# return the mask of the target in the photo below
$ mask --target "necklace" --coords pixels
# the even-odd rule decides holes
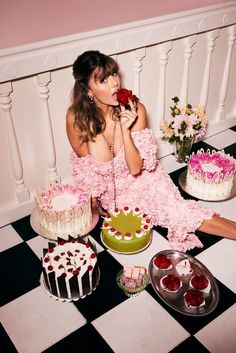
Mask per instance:
[[[116,130],[117,120],[118,119],[114,120],[114,124],[113,129],[112,140],[110,144],[104,134],[103,132],[102,135],[110,151],[111,156],[112,172],[112,184],[113,198],[112,196],[113,202],[113,209],[117,208],[116,207],[116,192],[115,177],[114,160],[114,148],[115,136]]]

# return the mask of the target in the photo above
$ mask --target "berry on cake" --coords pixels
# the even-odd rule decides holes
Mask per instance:
[[[163,254],[158,254],[153,260],[153,265],[155,269],[160,270],[168,270],[172,268],[172,263],[170,258]]]
[[[170,274],[161,278],[160,282],[161,288],[169,292],[176,293],[182,285],[180,278],[172,274]]]
[[[184,294],[184,298],[185,304],[187,308],[195,308],[200,307],[205,305],[205,300],[202,294],[199,290],[192,289],[188,289]]]
[[[209,292],[211,288],[210,282],[208,278],[203,274],[197,274],[192,277],[190,281],[190,286],[195,289],[202,291],[202,292],[209,293]]]

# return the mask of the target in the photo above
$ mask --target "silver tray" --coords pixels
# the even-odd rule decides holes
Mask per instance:
[[[154,255],[150,261],[148,270],[151,283],[155,291],[162,300],[173,309],[183,314],[190,316],[203,316],[207,315],[213,311],[218,304],[220,295],[217,283],[210,271],[197,259],[185,253],[173,250],[164,250]],[[183,295],[189,288],[190,290],[189,282],[192,276],[197,274],[204,274],[209,280],[211,287],[209,293],[203,293],[205,301],[205,305],[200,307],[192,308],[187,308],[185,304]],[[165,290],[160,286],[160,282],[161,278],[169,274],[172,274],[177,276],[182,280],[182,285],[177,293],[172,293]],[[162,254],[169,257],[172,262],[172,268],[168,270],[158,270],[154,268],[153,263],[154,258],[160,254]],[[188,259],[189,260],[193,273],[185,276],[180,276],[175,268],[178,262]]]
[[[186,182],[186,177],[187,171],[186,169],[179,175],[179,179],[178,179],[180,187],[187,193],[192,196],[197,198],[201,200],[208,201],[222,201],[227,200],[233,198],[236,194],[236,178],[234,178],[233,186],[231,190],[230,195],[227,197],[217,198],[213,196],[211,197],[206,197],[196,192],[192,192],[192,190],[187,187]]]
[[[33,212],[30,217],[30,222],[31,226],[36,233],[44,237],[45,238],[52,240],[57,240],[58,236],[58,234],[51,232],[45,229],[40,225],[40,221],[37,209],[35,208]],[[98,222],[99,218],[99,213],[93,213],[92,216],[92,221],[91,226],[87,233],[79,235],[81,237],[87,235],[95,227]],[[64,239],[64,236],[68,236],[68,234],[63,234],[59,236]]]

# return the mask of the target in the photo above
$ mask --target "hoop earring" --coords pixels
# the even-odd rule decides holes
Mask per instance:
[[[93,97],[88,95],[88,99],[90,104],[94,104],[94,98]]]

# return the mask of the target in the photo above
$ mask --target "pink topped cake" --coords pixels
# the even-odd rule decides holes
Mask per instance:
[[[129,209],[127,206],[122,209],[117,208],[113,211],[106,217],[105,216],[101,229],[102,227],[101,239],[105,246],[112,250],[116,252],[123,253],[134,253],[142,250],[148,246],[151,240],[152,234],[152,225],[151,218],[147,214],[143,214],[137,206],[134,210]]]
[[[236,168],[236,162],[231,156],[226,154],[222,151],[218,152],[214,151],[209,151],[205,152],[201,148],[195,155],[194,153],[189,157],[187,169],[186,184],[186,190],[200,198],[211,200],[219,200],[228,198],[230,196],[233,185]]]
[[[82,189],[69,184],[55,184],[47,188],[37,192],[35,199],[41,226],[43,230],[47,232],[47,237],[56,241],[59,237],[64,239],[68,239],[68,234],[75,238],[79,235],[84,235],[88,233],[91,228],[92,221],[91,202],[91,197]]]

